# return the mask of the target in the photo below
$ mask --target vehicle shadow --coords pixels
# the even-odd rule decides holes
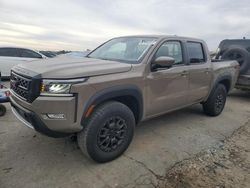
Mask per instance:
[[[153,126],[155,122],[162,121],[167,122],[172,120],[173,119],[175,121],[179,119],[181,119],[183,122],[183,119],[190,119],[190,116],[194,116],[198,117],[201,116],[206,116],[203,111],[201,105],[195,104],[197,105],[193,105],[189,107],[188,107],[178,110],[166,113],[161,115],[147,120],[140,123],[138,126],[142,126],[148,124],[149,127],[152,123]]]
[[[190,128],[190,124],[192,124],[192,126],[200,126],[199,122],[198,124],[192,123],[198,120],[198,122],[204,121],[202,120],[207,117],[204,113],[201,105],[193,105],[193,106],[178,110],[168,113],[162,115],[142,122],[137,125],[135,129],[135,136],[133,142],[133,143],[137,143],[141,142],[140,140],[144,139],[145,136],[151,140],[153,139],[158,140],[153,135],[158,132],[159,133],[163,131],[164,132],[168,132],[168,130],[171,130],[186,129]],[[84,156],[77,145],[77,142],[76,137],[67,137],[69,138],[65,138],[61,139],[61,142],[64,142],[64,146],[63,153],[66,154],[70,154],[70,156],[74,150],[76,156],[74,157],[80,157],[82,161],[87,162],[88,160],[88,165],[96,165],[96,163]],[[135,149],[139,145],[135,144],[131,144],[130,147]],[[188,122],[186,124],[182,123],[184,122]]]

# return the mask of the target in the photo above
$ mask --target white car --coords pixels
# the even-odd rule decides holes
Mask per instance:
[[[20,63],[29,62],[40,59],[46,58],[45,56],[40,53],[33,50],[23,48],[9,47],[0,47],[0,72],[2,73],[2,77],[4,78],[8,78],[10,75],[10,71],[12,67]]]

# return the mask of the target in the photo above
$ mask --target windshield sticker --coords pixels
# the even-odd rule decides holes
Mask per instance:
[[[140,45],[145,45],[149,46],[150,45],[154,45],[156,42],[156,40],[150,41],[142,40],[137,44]]]

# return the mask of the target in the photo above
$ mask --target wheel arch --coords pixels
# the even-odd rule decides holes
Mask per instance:
[[[229,92],[232,88],[232,76],[228,74],[229,75],[224,75],[219,77],[215,82],[213,90],[214,90],[217,85],[219,84],[223,84],[226,88],[227,92]]]
[[[224,76],[223,76],[217,80],[217,81],[216,85],[221,84],[223,84],[226,88],[228,93],[232,88],[231,89],[232,85],[231,87],[232,83],[232,77],[230,75],[226,75]]]
[[[85,119],[89,117],[94,109],[99,105],[105,102],[113,100],[116,101],[120,102],[126,105],[130,108],[134,115],[136,120],[136,123],[139,123],[142,118],[143,114],[143,97],[141,91],[137,86],[133,85],[124,85],[120,86],[115,86],[101,90],[91,97],[84,105],[83,109],[83,113],[81,121],[82,126]],[[91,110],[90,114],[88,111]]]

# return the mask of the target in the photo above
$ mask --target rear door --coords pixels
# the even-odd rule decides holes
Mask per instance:
[[[209,58],[206,54],[205,47],[202,42],[192,41],[187,41],[186,46],[189,64],[189,78],[188,99],[190,104],[192,103],[201,102],[208,93],[210,91],[210,87],[212,78],[212,73],[211,62]]]

